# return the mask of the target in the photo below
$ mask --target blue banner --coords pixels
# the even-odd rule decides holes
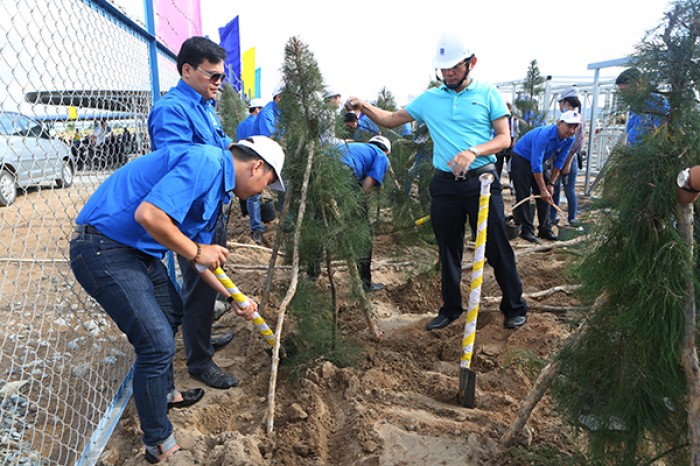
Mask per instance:
[[[241,73],[240,35],[239,28],[239,18],[237,15],[233,20],[228,23],[225,27],[219,28],[220,46],[225,49],[227,56],[224,68],[227,75],[226,82],[239,94],[242,86]]]

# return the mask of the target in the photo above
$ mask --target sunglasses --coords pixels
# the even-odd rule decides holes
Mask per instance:
[[[209,77],[210,81],[210,82],[214,83],[216,82],[225,80],[227,74],[223,73],[212,72],[199,68],[197,65],[196,70],[204,74]]]

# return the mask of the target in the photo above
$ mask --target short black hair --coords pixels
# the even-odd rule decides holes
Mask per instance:
[[[358,120],[356,113],[352,112],[347,112],[344,116],[343,120],[345,123],[352,122],[357,122]]]
[[[565,102],[573,108],[577,108],[580,109],[581,107],[581,102],[579,98],[577,97],[567,97],[561,100]]]
[[[225,49],[209,39],[205,37],[198,36],[194,36],[184,41],[177,56],[177,68],[178,72],[182,77],[182,69],[184,64],[187,63],[194,67],[198,67],[205,60],[215,64],[225,61],[227,56]]]
[[[619,74],[615,81],[615,85],[626,84],[624,85],[631,84],[638,82],[642,77],[642,73],[636,68],[628,68]]]

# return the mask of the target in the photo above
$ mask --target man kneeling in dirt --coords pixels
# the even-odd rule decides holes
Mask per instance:
[[[257,136],[240,141],[228,150],[202,144],[180,145],[154,151],[127,164],[109,177],[92,195],[76,219],[76,232],[70,243],[71,268],[78,282],[104,309],[127,336],[136,353],[133,382],[133,392],[146,448],[146,459],[152,463],[160,462],[179,449],[167,414],[168,408],[189,406],[202,398],[204,391],[200,389],[179,393],[175,388],[172,362],[175,351],[174,335],[179,325],[178,316],[182,316],[182,301],[162,261],[168,249],[189,258],[192,267],[206,268],[202,274],[203,281],[222,294],[229,295],[210,270],[223,265],[229,253],[226,247],[211,243],[220,207],[230,202],[233,194],[242,199],[261,192],[267,187],[282,191],[284,187],[280,176],[285,156],[281,147],[269,138]],[[235,306],[237,314],[250,320],[258,305],[252,301],[245,311]]]

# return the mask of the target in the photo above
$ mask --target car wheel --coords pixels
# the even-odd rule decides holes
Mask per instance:
[[[73,166],[70,161],[64,161],[61,174],[61,178],[56,180],[56,183],[59,188],[69,187],[73,184],[73,180],[74,174]]]
[[[17,194],[17,188],[15,182],[15,176],[10,172],[6,170],[0,170],[0,206],[7,206],[11,204],[15,201]]]

